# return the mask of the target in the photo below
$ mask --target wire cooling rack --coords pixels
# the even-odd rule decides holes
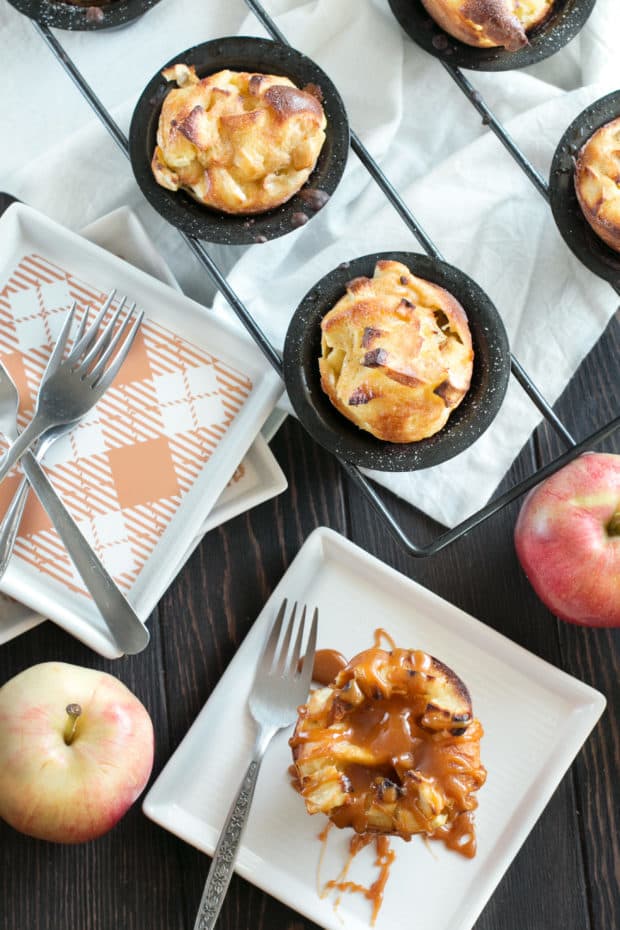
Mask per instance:
[[[511,374],[567,447],[565,452],[515,485],[453,528],[442,533],[425,545],[419,545],[405,532],[376,489],[355,465],[338,457],[339,463],[360,490],[399,545],[412,557],[422,558],[435,554],[482,523],[583,452],[603,441],[620,426],[620,415],[578,443],[573,437],[516,358],[511,354]],[[280,354],[269,340],[210,255],[202,241],[180,232],[180,234],[273,368],[282,376],[282,362]],[[442,60],[442,65],[542,196],[549,202],[549,186],[492,112],[479,93],[460,69]],[[352,150],[427,254],[437,260],[443,260],[442,254],[355,132],[351,129],[350,142]],[[33,25],[125,155],[129,158],[128,140],[48,26],[33,21]],[[285,45],[289,43],[259,0],[245,0],[246,4],[275,42]]]

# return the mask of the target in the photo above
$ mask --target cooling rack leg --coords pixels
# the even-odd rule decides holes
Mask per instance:
[[[441,64],[481,115],[484,123],[488,125],[543,197],[549,201],[549,192],[547,183],[527,158],[487,105],[481,95],[473,86],[461,70],[442,60]]]
[[[466,534],[524,494],[578,456],[596,446],[620,427],[620,417],[618,417],[581,442],[572,446],[569,450],[514,486],[453,528],[423,547],[414,544],[400,526],[376,490],[356,466],[341,460],[341,464],[347,473],[362,492],[372,507],[382,519],[393,538],[411,557],[422,558],[435,554]]]
[[[576,441],[537,388],[514,355],[511,355],[511,371],[513,375],[528,396],[539,410],[545,417],[556,432],[569,446],[574,446]]]

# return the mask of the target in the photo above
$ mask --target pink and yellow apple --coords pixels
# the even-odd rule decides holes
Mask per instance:
[[[49,662],[28,668],[0,687],[0,816],[16,829],[31,836],[55,842],[76,843],[92,839],[111,829],[142,792],[153,767],[153,728],[148,712],[134,694],[114,676],[102,672],[63,663]]]
[[[515,527],[515,545],[520,562],[535,591],[552,612],[562,619],[573,623],[603,627],[620,627],[620,455],[600,453],[586,453],[570,463],[530,492],[523,505]]]

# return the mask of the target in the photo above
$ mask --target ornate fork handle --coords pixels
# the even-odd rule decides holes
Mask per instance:
[[[217,845],[203,892],[193,930],[212,930],[217,920],[234,870],[238,849],[247,821],[265,748],[255,751],[254,756],[248,767],[236,797],[232,804]]]

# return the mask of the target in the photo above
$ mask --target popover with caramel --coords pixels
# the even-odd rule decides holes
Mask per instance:
[[[586,220],[598,236],[615,251],[620,252],[620,117],[597,129],[579,152],[574,175],[576,195]]]
[[[422,0],[423,5],[435,21],[448,33],[465,44],[481,47],[493,47],[502,46],[508,50],[515,51],[528,45],[527,31],[542,23],[551,11],[554,0]]]
[[[471,383],[474,353],[466,314],[459,302],[443,288],[413,275],[404,264],[390,260],[377,261],[373,278],[360,277],[348,283],[346,293],[322,319],[322,353],[319,363],[322,387],[334,406],[348,419],[381,440],[397,443],[411,443],[433,435],[445,425],[452,411],[461,403]]]
[[[226,70],[199,79],[194,68],[180,63],[163,70],[163,77],[179,85],[168,92],[162,105],[152,166],[153,174],[158,184],[172,191],[182,189],[205,206],[230,214],[256,214],[276,207],[288,200],[302,187],[314,169],[325,139],[326,119],[317,88],[299,89],[287,77]]]
[[[480,761],[481,724],[474,718],[469,691],[454,671],[425,652],[398,648],[389,651],[375,646],[355,656],[328,686],[314,691],[300,709],[296,728],[290,742],[299,789],[309,813],[324,813],[339,827],[351,827],[358,833],[395,834],[408,841],[415,833],[444,840],[448,846],[469,857],[475,854],[475,836],[472,813],[478,805],[474,794],[484,783],[487,773]]]

